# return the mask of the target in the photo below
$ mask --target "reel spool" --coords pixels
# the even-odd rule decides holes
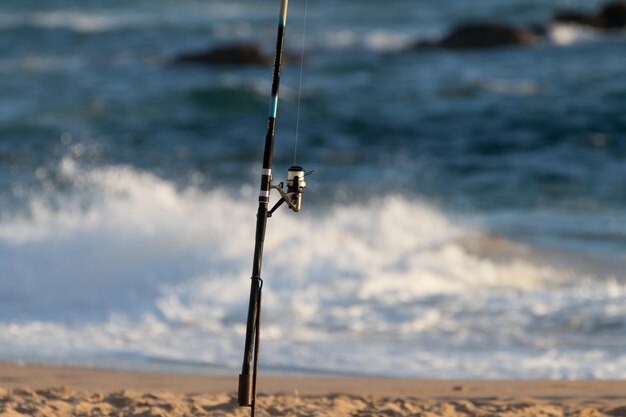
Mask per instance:
[[[288,169],[287,190],[287,195],[289,198],[291,204],[289,204],[290,208],[295,212],[299,212],[301,208],[303,192],[307,185],[304,177],[307,175],[303,168],[299,166],[292,166]]]

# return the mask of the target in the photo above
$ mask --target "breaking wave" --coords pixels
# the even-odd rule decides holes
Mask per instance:
[[[575,272],[543,264],[529,250],[472,228],[425,201],[390,195],[359,205],[332,205],[323,213],[310,208],[296,217],[282,212],[271,218],[266,243],[264,314],[264,364],[267,368],[413,376],[588,376],[617,377],[626,375],[626,366],[588,368],[584,364],[584,355],[609,355],[610,344],[592,351],[571,351],[562,347],[560,338],[580,337],[580,328],[602,332],[602,326],[624,326],[625,285],[576,278],[577,286],[567,286]],[[254,189],[247,186],[233,193],[224,189],[204,191],[194,187],[181,188],[150,173],[119,165],[85,170],[67,157],[60,166],[58,175],[73,185],[71,193],[52,204],[40,196],[33,196],[27,213],[0,220],[0,258],[3,268],[0,315],[0,356],[63,360],[104,356],[130,355],[161,360],[214,364],[234,369],[240,360],[251,263],[255,205]],[[577,310],[582,304],[588,305],[591,322],[575,322],[584,318]],[[488,352],[504,358],[495,362]]]
[[[577,43],[597,40],[602,38],[603,36],[602,32],[596,29],[584,27],[585,26],[566,24],[554,24],[550,26],[548,34],[549,39],[554,43],[561,46],[569,46]]]

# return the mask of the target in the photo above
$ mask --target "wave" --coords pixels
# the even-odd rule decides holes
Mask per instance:
[[[586,27],[578,25],[566,24],[553,24],[549,27],[548,36],[549,40],[555,44],[561,46],[568,46],[582,42],[587,42],[601,39],[605,36],[602,31],[590,27]]]
[[[52,207],[44,198],[32,197],[27,215],[3,220],[0,224],[0,242],[15,264],[14,283],[19,286],[25,273],[40,286],[76,285],[83,292],[101,294],[90,290],[89,286],[118,283],[123,287],[144,277],[150,280],[162,275],[165,282],[175,281],[215,269],[239,273],[248,266],[245,254],[252,253],[254,200],[250,186],[233,193],[223,189],[204,192],[192,187],[180,191],[174,184],[147,173],[123,166],[83,170],[71,159],[65,157],[58,173],[61,180],[73,187],[74,193]],[[496,285],[524,287],[556,274],[520,261],[502,265],[491,264],[469,253],[463,242],[477,232],[454,223],[429,203],[393,196],[389,196],[366,204],[331,207],[326,214],[306,213],[298,218],[278,214],[266,243],[268,266],[278,286],[292,286],[295,273],[303,282],[326,280],[328,285],[338,282],[347,286],[358,285],[358,297],[366,299],[391,296],[407,297],[442,292],[456,292],[476,287]],[[48,263],[37,270],[35,264],[17,260],[38,253]],[[199,257],[193,270],[183,272],[176,269],[189,264],[188,257]],[[298,259],[298,272],[289,264],[290,259]],[[60,305],[70,294],[60,290]],[[480,272],[467,277],[462,271],[475,270]],[[219,274],[208,273],[207,279],[219,279]],[[21,270],[23,264],[29,264],[28,272]],[[166,259],[168,273],[162,271]]]
[[[27,27],[49,29],[68,29],[80,33],[92,33],[108,31],[122,27],[132,23],[132,19],[122,16],[109,13],[88,12],[67,10],[67,11],[38,12],[26,14],[10,14],[0,15],[0,28],[6,30]]]
[[[64,29],[83,34],[93,34],[128,29],[132,30],[167,29],[198,30],[206,32],[207,28],[219,37],[234,38],[249,38],[255,36],[251,23],[259,19],[274,18],[265,5],[257,4],[230,2],[191,2],[175,5],[165,2],[159,2],[148,5],[136,4],[131,6],[102,8],[90,6],[77,8],[67,7],[47,7],[18,8],[0,14],[0,30],[29,29]]]
[[[176,27],[201,27],[209,21],[219,23],[221,19],[233,19],[241,17],[242,12],[240,8],[223,5],[208,5],[206,10],[199,12],[193,8],[179,7],[175,10],[159,10],[155,8],[149,11],[138,9],[132,11],[128,10],[117,12],[113,9],[103,10],[61,9],[46,11],[35,11],[28,13],[12,13],[0,14],[0,29],[9,30],[24,28],[49,29],[65,29],[78,33],[87,34],[107,32],[123,29],[142,29]],[[241,22],[232,29],[241,31]]]
[[[462,82],[458,84],[443,88],[441,92],[444,96],[465,97],[475,96],[481,94],[486,93],[504,96],[513,96],[526,97],[546,95],[550,92],[549,88],[533,80],[479,79],[475,79]]]
[[[415,40],[413,34],[383,30],[374,30],[363,33],[362,32],[346,29],[327,33],[320,37],[318,41],[325,47],[333,49],[338,49],[353,48],[370,50],[379,52],[400,51],[408,48]]]
[[[302,362],[311,368],[328,371],[393,375],[470,376],[578,376],[593,372],[594,376],[616,377],[626,375],[626,367],[609,368],[596,361],[594,372],[582,361],[590,352],[567,349],[563,343],[595,331],[606,352],[612,336],[602,326],[624,326],[626,286],[573,275],[577,272],[539,262],[530,249],[502,241],[464,223],[423,200],[388,195],[359,204],[339,205],[314,204],[297,216],[283,211],[271,218],[265,247],[264,362],[268,367],[297,369]],[[0,261],[4,275],[0,288],[4,298],[0,311],[0,356],[63,359],[135,354],[145,358],[218,364],[234,369],[240,359],[251,264],[255,205],[254,188],[201,190],[194,187],[180,188],[154,175],[124,165],[85,169],[66,157],[57,173],[71,185],[72,192],[52,205],[42,196],[32,196],[28,213],[0,220]],[[514,367],[477,352],[482,349],[507,359]],[[557,358],[548,368],[540,368],[551,355]],[[588,306],[585,316],[578,310],[582,304]]]

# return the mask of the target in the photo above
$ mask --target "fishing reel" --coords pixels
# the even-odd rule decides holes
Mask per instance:
[[[268,217],[271,217],[275,210],[279,208],[283,203],[287,203],[291,210],[298,213],[301,209],[302,199],[302,195],[307,185],[305,179],[306,176],[310,175],[313,171],[305,172],[303,168],[299,166],[291,166],[288,170],[287,185],[287,189],[285,193],[283,181],[277,185],[272,185],[271,188],[277,190],[281,196],[281,198],[268,213]]]

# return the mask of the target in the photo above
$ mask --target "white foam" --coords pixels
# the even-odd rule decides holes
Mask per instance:
[[[371,49],[378,51],[398,51],[407,48],[414,40],[413,35],[405,33],[400,33],[381,30],[377,30],[367,34],[364,41],[366,46],[367,46]]]
[[[569,46],[573,44],[585,41],[591,41],[596,40],[602,37],[602,33],[598,30],[592,28],[579,25],[567,24],[554,24],[550,26],[548,36],[551,41],[560,46]]]
[[[115,10],[115,8],[58,8],[54,10],[46,10],[16,13],[0,13],[0,29],[13,29],[23,27],[28,27],[48,29],[67,29],[79,33],[96,33],[116,30],[122,28],[161,28],[165,26],[192,26],[205,27],[208,23],[212,24],[217,36],[223,35],[225,30],[230,36],[247,37],[253,36],[249,20],[267,12],[263,8],[248,4],[240,4],[220,2],[185,4],[168,5],[164,4],[156,5],[147,9],[140,6],[135,10]],[[228,21],[229,25],[224,25],[224,21]]]
[[[0,29],[13,29],[23,27],[27,27],[47,29],[67,29],[79,33],[96,33],[131,27],[148,27],[160,24],[164,19],[154,15],[134,13],[117,13],[109,11],[68,9],[64,10],[43,11],[28,13],[0,14]]]
[[[134,297],[141,297],[140,291],[155,291],[159,282],[175,282],[190,274],[208,269],[213,261],[225,267],[232,256],[240,257],[239,251],[250,246],[251,237],[243,225],[237,230],[232,230],[230,224],[244,221],[245,208],[252,209],[252,205],[228,204],[230,198],[222,191],[202,195],[195,189],[179,191],[171,184],[146,173],[136,172],[129,168],[119,167],[84,172],[76,168],[71,160],[65,159],[60,172],[75,186],[76,194],[63,202],[59,209],[52,208],[39,198],[32,198],[29,216],[4,220],[0,225],[0,245],[11,265],[3,271],[11,278],[4,286],[11,291],[26,294],[38,308],[53,313],[67,305],[72,306],[87,300],[90,309],[106,312],[120,300],[127,302]],[[203,253],[211,254],[207,259],[202,258]],[[86,208],[85,196],[91,201]],[[152,296],[146,296],[147,301],[152,302]],[[252,219],[247,222],[250,227],[254,223]],[[224,235],[232,238],[223,240]]]
[[[520,96],[535,96],[546,92],[546,89],[541,86],[540,84],[533,80],[505,80],[494,79],[490,80],[485,80],[482,85],[485,90],[491,92],[503,95]]]
[[[78,32],[88,33],[93,32],[99,32],[112,29],[119,26],[124,23],[124,19],[120,19],[121,16],[99,13],[87,13],[79,11],[57,11],[55,12],[36,13],[32,18],[31,23],[36,26],[53,29],[60,28],[68,28]]]
[[[549,94],[550,89],[533,80],[523,79],[495,79],[497,78],[486,79],[478,78],[464,81],[457,85],[448,86],[441,92],[448,95],[458,95],[463,96],[486,92],[487,93],[506,96],[519,96],[526,97],[535,96],[543,94]]]
[[[363,33],[346,29],[327,33],[319,39],[325,47],[338,49],[351,48],[360,48],[382,52],[383,51],[396,51],[404,49],[410,45],[414,39],[413,35],[406,33],[397,32],[385,30],[376,30]]]
[[[104,12],[77,10],[68,10],[46,11],[28,13],[0,14],[0,29],[13,29],[23,27],[32,27],[48,29],[69,29],[79,33],[92,33],[106,31],[130,25],[137,24],[146,23],[147,21],[136,16],[123,15]]]
[[[584,320],[581,305],[585,305],[588,319],[609,322],[625,315],[626,290],[622,284],[597,282],[571,287],[562,286],[575,274],[517,254],[495,260],[487,254],[468,250],[467,242],[485,235],[460,223],[427,202],[390,195],[361,204],[332,206],[325,213],[308,206],[298,216],[283,210],[270,219],[265,249],[263,353],[266,366],[310,367],[334,371],[433,376],[626,376],[626,365],[614,369],[599,361],[592,368],[583,361],[599,349],[599,358],[607,358],[606,338],[592,349],[568,348],[566,341],[587,339],[572,320]],[[151,174],[122,166],[85,170],[66,157],[58,172],[75,190],[55,208],[33,195],[29,214],[0,220],[0,258],[2,265],[1,293],[10,295],[0,308],[0,355],[65,359],[75,357],[124,354],[188,361],[203,361],[236,368],[241,357],[251,264],[255,206],[254,188],[202,191],[193,187],[182,189]],[[543,326],[555,326],[558,331],[543,333]]]

